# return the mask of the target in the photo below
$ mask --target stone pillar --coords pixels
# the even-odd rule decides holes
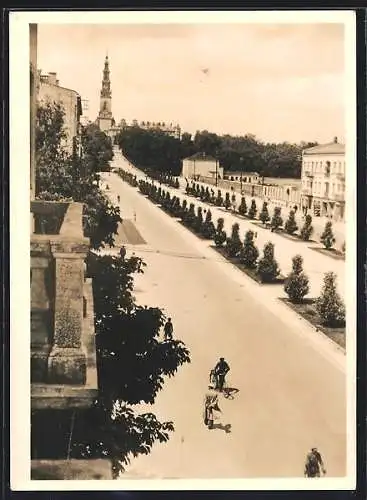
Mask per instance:
[[[52,349],[48,361],[48,383],[74,385],[85,385],[86,379],[87,357],[82,344],[83,324],[83,296],[84,274],[84,262],[88,249],[88,245],[68,242],[58,243],[50,242],[55,262],[56,289],[54,319],[54,336]]]
[[[31,379],[32,383],[38,383],[45,382],[47,378],[47,362],[50,349],[50,309],[49,294],[47,288],[47,274],[49,270],[50,259],[46,257],[31,257]]]

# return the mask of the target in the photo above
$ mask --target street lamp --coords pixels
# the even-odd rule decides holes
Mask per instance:
[[[218,150],[216,150],[215,164],[216,168],[215,173],[215,184],[217,188],[218,185],[218,161],[217,157],[218,153]]]

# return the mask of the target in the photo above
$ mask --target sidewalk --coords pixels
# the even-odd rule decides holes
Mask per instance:
[[[289,212],[293,207],[294,203],[289,203],[288,207],[286,206],[286,202],[280,203],[280,202],[265,200],[261,198],[244,194],[248,208],[252,199],[255,199],[258,213],[260,213],[264,200],[268,202],[268,207],[270,218],[273,214],[275,206],[280,206],[282,211],[281,215],[285,223],[288,217]],[[332,221],[333,230],[336,241],[335,248],[340,249],[345,241],[346,236],[345,233],[345,222],[339,221]],[[312,216],[312,224],[314,228],[313,238],[318,242],[325,227],[325,223],[332,220],[325,217],[320,217]],[[197,184],[205,188],[214,189],[215,193],[219,188],[221,190],[223,198],[225,198],[227,191],[232,198],[233,192],[229,190],[215,187],[215,186],[201,182],[194,181]],[[296,221],[299,228],[303,226],[304,222],[304,218],[298,207],[296,214]],[[185,192],[186,186],[186,180],[180,177],[179,179],[181,191]],[[239,192],[235,192],[236,198],[236,207],[240,206],[241,199],[241,195]]]

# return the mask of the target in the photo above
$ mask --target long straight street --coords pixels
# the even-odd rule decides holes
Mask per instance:
[[[122,216],[132,220],[146,244],[127,246],[128,252],[141,256],[147,264],[144,275],[135,277],[135,295],[140,304],[161,306],[173,321],[175,337],[183,340],[191,351],[192,363],[179,369],[178,374],[166,382],[153,407],[141,408],[153,412],[163,420],[174,420],[175,431],[167,444],[155,444],[150,454],[133,460],[128,470],[141,478],[211,478],[302,477],[306,454],[312,446],[317,446],[324,457],[329,478],[346,475],[346,385],[343,363],[337,355],[329,357],[312,342],[307,341],[307,327],[298,322],[305,335],[301,335],[295,321],[279,306],[279,311],[268,301],[267,292],[218,256],[206,243],[200,240],[114,174],[105,173],[102,180],[109,185],[109,194],[115,203],[119,194]],[[239,390],[232,400],[220,400],[221,413],[215,429],[209,430],[202,424],[203,398],[208,385],[210,371],[221,355],[226,358],[231,368],[228,377],[229,385]],[[111,167],[129,169],[126,160],[116,155]],[[321,274],[321,268],[312,271]]]
[[[162,186],[163,190],[171,192],[171,196],[176,195],[182,200],[186,200],[188,205],[193,202],[195,207],[210,208],[212,215],[212,219],[215,224],[220,216],[224,219],[224,227],[229,237],[232,226],[236,221],[239,225],[241,238],[244,238],[245,231],[250,230],[257,232],[256,244],[261,254],[265,244],[270,240],[275,246],[275,257],[279,265],[281,271],[285,276],[291,271],[292,263],[292,258],[297,254],[302,255],[304,262],[304,270],[309,278],[310,292],[310,296],[317,297],[320,293],[323,283],[324,274],[328,271],[332,271],[336,273],[337,277],[337,288],[341,296],[345,298],[345,261],[336,259],[322,254],[314,250],[315,247],[321,248],[321,244],[291,240],[262,227],[261,223],[255,224],[248,220],[238,217],[225,209],[207,205],[199,200],[187,195],[182,191],[163,185]],[[115,150],[116,156],[114,167],[122,168],[134,174],[139,178],[145,179],[145,174],[134,167],[125,160],[117,150]],[[282,289],[280,289],[280,296],[286,296]]]

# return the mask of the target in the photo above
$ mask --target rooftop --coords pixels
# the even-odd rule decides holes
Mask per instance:
[[[329,143],[321,145],[314,146],[303,151],[303,154],[309,155],[320,154],[344,154],[345,152],[345,145],[341,143],[339,143],[336,137],[335,137],[333,141]]]
[[[259,174],[258,172],[248,171],[227,171],[226,170],[225,175],[232,176],[241,176],[242,173],[242,176],[259,176]]]
[[[191,160],[206,161],[215,162],[216,160],[215,158],[203,152],[199,152],[189,157],[184,159],[185,160]]]

